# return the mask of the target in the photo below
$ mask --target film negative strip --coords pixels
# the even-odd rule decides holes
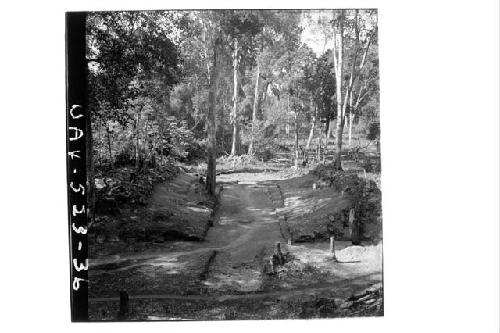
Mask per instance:
[[[71,315],[72,321],[88,321],[88,242],[87,238],[88,218],[87,191],[88,185],[86,164],[87,158],[86,141],[90,131],[90,119],[87,108],[87,67],[85,54],[86,48],[85,28],[86,24],[86,13],[78,12],[66,13],[66,69],[67,125],[67,165],[69,216],[69,233],[71,276],[70,286],[71,294]]]

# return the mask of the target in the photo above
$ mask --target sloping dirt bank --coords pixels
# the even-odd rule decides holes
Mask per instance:
[[[277,206],[277,212],[286,222],[290,236],[293,242],[303,242],[326,241],[332,235],[338,240],[346,240],[358,245],[362,242],[374,244],[378,243],[382,238],[381,194],[375,182],[361,178],[355,173],[333,171],[331,166],[321,166],[310,173],[302,176],[275,182],[282,199],[282,204]]]
[[[125,206],[116,214],[99,216],[96,223],[89,229],[90,253],[90,258],[97,258],[114,254],[120,254],[130,252],[143,252],[150,249],[160,250],[171,245],[164,242],[178,240],[199,241],[203,240],[213,220],[214,209],[217,201],[203,192],[204,185],[199,183],[199,178],[194,175],[180,171],[172,180],[158,184],[153,187],[151,196],[145,206]]]

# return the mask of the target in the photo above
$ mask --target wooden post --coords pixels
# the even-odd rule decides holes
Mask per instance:
[[[330,235],[330,252],[332,256],[333,259],[336,260],[335,250],[335,246],[334,235],[332,235],[334,234]]]
[[[351,229],[351,241],[353,245],[359,245],[360,243],[359,226],[357,222],[356,220],[355,222],[355,210],[353,207],[349,212],[349,225]]]
[[[270,272],[271,274],[275,274],[276,272],[276,270],[274,260],[276,256],[274,255],[272,256],[271,256],[269,264],[270,264],[271,271]]]
[[[126,318],[126,317],[129,312],[129,297],[127,292],[125,291],[120,291],[120,308],[118,316],[118,319],[122,320]]]
[[[285,262],[285,259],[281,251],[281,246],[280,242],[277,242],[276,245],[276,251],[275,253],[278,259],[278,265],[282,266]]]
[[[276,254],[281,255],[282,255],[281,249],[280,242],[277,242],[276,245]]]

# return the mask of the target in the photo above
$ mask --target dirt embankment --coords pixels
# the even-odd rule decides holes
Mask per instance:
[[[361,241],[373,243],[379,242],[382,238],[381,193],[375,182],[364,179],[353,173],[333,171],[331,166],[321,166],[306,175],[276,182],[278,190],[282,197],[282,205],[278,205],[277,212],[286,221],[292,242],[310,242],[327,240],[333,234],[337,240],[352,240],[354,244],[360,244]]]
[[[205,194],[203,190],[204,184],[200,183],[200,179],[194,175],[188,174],[182,171],[178,171],[176,176],[171,180],[151,186],[150,195],[146,201],[139,205],[126,202],[118,206],[118,209],[97,216],[95,224],[89,229],[89,237],[91,252],[89,257],[129,251],[136,252],[151,248],[163,248],[163,244],[167,241],[182,240],[199,241],[203,240],[213,220],[214,209],[216,205],[216,199]]]

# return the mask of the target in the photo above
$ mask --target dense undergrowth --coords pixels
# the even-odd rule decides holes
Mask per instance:
[[[124,205],[133,206],[145,206],[148,202],[150,196],[152,192],[154,185],[172,178],[177,174],[179,170],[172,161],[168,161],[162,166],[158,166],[154,168],[144,168],[138,172],[135,167],[128,165],[122,166],[118,168],[108,170],[104,169],[98,171],[95,176],[96,190],[96,205],[95,209],[97,215],[118,214]]]

